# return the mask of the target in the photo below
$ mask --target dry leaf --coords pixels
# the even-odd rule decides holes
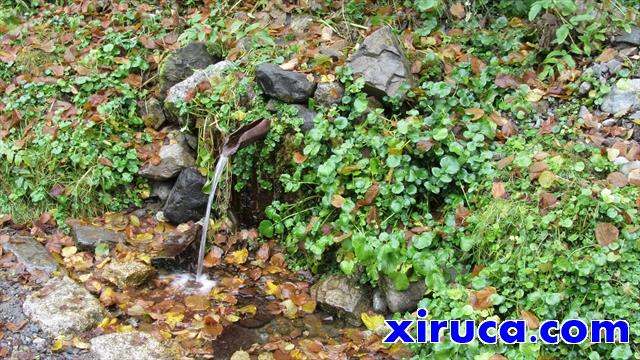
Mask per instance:
[[[507,194],[505,188],[505,186],[503,182],[494,182],[492,188],[492,196],[496,199],[503,199],[507,198]]]
[[[451,4],[450,10],[449,8],[451,14],[457,18],[460,19],[464,18],[465,14],[465,10],[463,5],[460,3],[456,3],[452,5]]]
[[[618,240],[619,235],[619,231],[617,227],[610,223],[598,223],[595,230],[597,242],[602,246],[606,246]]]

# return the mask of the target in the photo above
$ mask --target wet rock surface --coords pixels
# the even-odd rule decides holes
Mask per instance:
[[[25,266],[26,270],[32,273],[39,271],[49,274],[58,269],[58,264],[50,255],[44,246],[31,237],[21,236],[14,236],[9,242],[3,245],[3,249],[12,253],[16,256],[17,260]]]
[[[133,331],[125,333],[116,333],[99,336],[91,339],[91,352],[94,356],[96,360],[131,360],[154,359],[163,360],[176,359],[176,357],[156,339],[152,336],[143,332]]]
[[[65,276],[50,279],[42,289],[27,296],[23,305],[24,314],[38,324],[45,331],[54,336],[79,333],[91,329],[103,318],[106,313],[100,302],[84,288]]]
[[[381,287],[384,293],[386,302],[388,307],[391,312],[401,312],[412,311],[416,309],[419,301],[423,298],[426,290],[426,285],[424,281],[419,281],[411,283],[408,289],[400,291],[396,289],[391,279],[383,275],[380,280]]]
[[[102,227],[95,226],[74,221],[70,221],[71,233],[76,245],[79,249],[93,251],[98,244],[105,243],[111,246],[121,242],[125,242],[125,236],[121,233]]]
[[[314,120],[316,116],[316,112],[309,109],[303,105],[296,104],[295,106],[298,111],[297,116],[301,118],[303,122],[300,129],[304,132],[311,130],[314,126]]]
[[[322,279],[312,286],[311,293],[322,308],[327,311],[342,316],[353,325],[360,325],[361,321],[360,319],[361,313],[366,312],[371,308],[371,293],[363,286],[359,285],[357,281],[353,278],[341,275],[331,275]]]
[[[398,95],[399,88],[403,85],[413,86],[414,82],[413,76],[410,70],[409,65],[401,46],[390,27],[385,26],[371,34],[363,41],[356,53],[349,58],[349,65],[353,71],[354,77],[363,77],[365,81],[365,90],[370,94],[380,98],[387,96],[393,96]]]
[[[171,87],[192,75],[195,70],[204,69],[210,65],[215,63],[219,60],[207,51],[206,45],[201,42],[195,42],[177,50],[169,55],[162,65],[160,73],[160,92],[163,97]]]
[[[92,359],[88,351],[72,347],[65,348],[59,352],[51,352],[51,348],[55,337],[45,332],[38,324],[28,321],[22,310],[22,300],[34,290],[30,285],[20,283],[15,273],[0,267],[0,328],[3,334],[0,338],[0,353],[4,354],[4,358],[15,359]]]
[[[181,172],[162,210],[165,217],[171,222],[177,224],[198,220],[204,216],[207,202],[207,195],[202,192],[202,188],[206,182],[206,178],[194,167],[190,167]]]
[[[615,38],[615,42],[618,43],[624,43],[634,45],[636,46],[640,46],[640,27],[633,27],[630,32],[627,32],[623,31],[616,35]]]
[[[304,103],[313,95],[316,84],[308,80],[304,74],[291,71],[287,71],[282,69],[276,65],[266,63],[256,66],[256,80],[263,90],[269,96],[288,103]]]
[[[132,287],[136,287],[142,284],[146,281],[155,273],[155,269],[151,266],[141,261],[137,260],[124,261],[122,262],[116,260],[112,260],[103,268],[102,276],[120,288],[124,289]]]

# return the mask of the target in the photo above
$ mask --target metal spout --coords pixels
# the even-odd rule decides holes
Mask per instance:
[[[228,136],[222,147],[221,155],[229,157],[235,154],[239,149],[265,137],[270,128],[270,121],[265,119],[263,120],[257,120],[249,124],[243,126]]]

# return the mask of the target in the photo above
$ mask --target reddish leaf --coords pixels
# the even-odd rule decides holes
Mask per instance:
[[[525,310],[521,310],[521,315],[522,319],[526,321],[527,327],[530,329],[536,329],[538,328],[540,323],[538,318],[532,313]]]
[[[556,123],[556,119],[554,115],[550,115],[542,124],[539,129],[538,133],[541,135],[548,134],[552,132],[552,128],[554,127]]]
[[[491,295],[496,294],[497,290],[495,287],[488,287],[474,293],[470,296],[471,304],[475,310],[480,310],[487,309],[493,307],[493,305],[490,300]]]
[[[595,230],[597,242],[602,246],[606,246],[618,240],[619,235],[619,231],[617,227],[610,223],[598,223]]]
[[[495,81],[495,85],[501,88],[515,88],[519,86],[521,82],[511,75],[505,74],[499,74],[498,76],[497,74]]]
[[[463,5],[459,3],[452,4],[449,10],[452,15],[459,19],[462,19],[465,15],[465,10]]]
[[[505,189],[505,186],[503,182],[494,182],[492,188],[492,196],[496,199],[503,199],[508,197],[507,193]]]

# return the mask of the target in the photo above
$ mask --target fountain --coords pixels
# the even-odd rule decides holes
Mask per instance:
[[[197,268],[195,278],[189,276],[181,275],[177,275],[173,283],[175,287],[181,288],[204,293],[210,291],[215,286],[215,282],[207,278],[203,273],[203,264],[206,246],[207,235],[212,205],[221,176],[229,160],[239,149],[265,137],[270,128],[270,120],[257,120],[250,124],[243,126],[230,135],[223,144],[213,177],[202,227],[201,237],[199,247]]]

